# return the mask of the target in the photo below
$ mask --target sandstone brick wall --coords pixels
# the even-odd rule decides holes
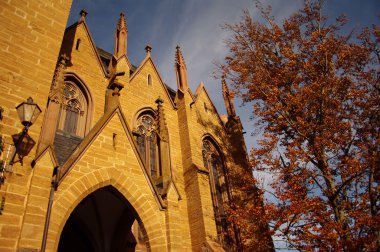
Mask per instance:
[[[130,83],[121,92],[120,100],[122,108],[131,127],[135,127],[136,115],[143,109],[157,109],[157,105],[155,101],[159,96],[163,101],[163,108],[165,112],[165,117],[169,132],[169,137],[170,153],[173,172],[175,182],[183,199],[175,203],[169,204],[168,211],[168,215],[178,214],[181,218],[175,219],[179,222],[169,221],[168,231],[176,237],[180,238],[182,251],[191,251],[190,243],[191,245],[189,226],[189,216],[187,210],[183,175],[181,146],[179,133],[181,129],[178,120],[177,111],[166,92],[164,86],[160,77],[156,71],[154,64],[151,59],[147,59],[132,77]],[[152,78],[152,84],[148,85],[147,77],[149,73]],[[176,210],[171,208],[173,204],[178,205],[172,208],[178,207],[178,213],[175,213]],[[179,242],[172,239],[171,243]]]
[[[215,241],[217,236],[208,175],[203,169],[202,150],[202,142],[204,135],[212,136],[224,154],[227,168],[232,165],[228,149],[228,136],[202,84],[194,96],[188,92],[178,95],[175,105],[169,96],[149,54],[130,77],[126,59],[122,57],[120,65],[128,72],[122,79],[124,86],[119,96],[121,110],[111,118],[90,142],[86,137],[80,146],[86,146],[78,159],[73,162],[55,194],[47,245],[47,251],[56,251],[60,235],[67,219],[80,201],[95,190],[108,185],[115,187],[131,204],[137,212],[147,233],[152,251],[200,251],[207,241]],[[60,46],[70,7],[72,1],[29,1],[3,0],[0,5],[0,103],[5,109],[2,131],[9,141],[9,136],[20,131],[22,127],[17,117],[14,107],[31,95],[45,112],[48,95],[58,55],[64,53],[71,58],[65,72],[76,75],[88,89],[93,105],[90,112],[91,128],[104,117],[108,77],[99,59],[89,31],[97,27],[89,27],[83,22],[68,28],[61,51]],[[24,159],[24,166],[15,165],[13,174],[8,175],[6,182],[0,189],[0,193],[6,196],[5,208],[0,218],[0,251],[35,251],[40,249],[50,188],[51,172],[57,161],[51,149],[39,156],[35,168],[31,168],[30,164],[35,155],[35,147],[31,154]],[[134,129],[138,114],[145,109],[157,110],[155,100],[160,97],[163,101],[163,107],[169,134],[170,159],[174,184],[169,189],[165,200],[166,210],[163,209],[144,172],[129,131]],[[30,129],[31,136],[37,141],[44,118],[44,113]],[[119,137],[116,147],[112,139],[115,134]],[[76,42],[80,38],[80,47],[76,49]],[[148,74],[152,79],[152,83],[148,85]],[[128,126],[124,125],[122,113]]]
[[[23,129],[19,121],[15,107],[30,96],[44,110],[63,35],[72,1],[26,0],[3,0],[0,5],[0,104],[4,109],[4,119],[1,125],[1,132],[6,138],[7,143],[11,142],[10,135],[18,133]],[[20,167],[20,163],[15,163],[13,174],[7,174],[6,183],[0,187],[0,194],[4,196],[6,200],[4,211],[0,218],[0,251],[15,251],[20,245],[20,233],[26,217],[25,212],[27,203],[36,200],[41,202],[40,208],[47,204],[46,190],[49,190],[50,180],[45,189],[43,179],[38,187],[31,187],[33,172],[30,164],[35,153],[36,146],[29,156],[24,158],[24,165]],[[37,142],[44,114],[42,114],[31,128],[29,132],[32,138]],[[51,171],[47,170],[48,176],[51,177]],[[33,180],[38,181],[38,175]]]
[[[88,28],[82,21],[81,23],[67,30],[60,54],[65,54],[71,59],[66,69],[66,73],[73,73],[88,87],[93,105],[91,113],[93,113],[91,120],[93,126],[100,118],[104,114],[105,94],[107,86],[107,82],[106,73],[103,68],[102,63],[97,57],[96,47],[90,36]],[[76,42],[79,38],[80,44],[78,49],[76,49]]]
[[[207,173],[197,171],[197,169],[205,170],[203,166],[202,147],[202,141],[205,136],[210,136],[215,140],[225,157],[228,157],[228,139],[223,125],[205,90],[202,83],[195,94],[195,102],[188,91],[184,94],[183,103],[178,112],[179,116],[186,118],[188,126],[182,126],[184,129],[180,131],[182,135],[183,139],[188,139],[183,142],[182,151],[183,155],[189,155],[187,150],[191,149],[191,155],[184,159],[184,165],[188,167],[185,172],[185,185],[187,188],[186,193],[188,197],[189,216],[191,229],[192,243],[192,249],[196,251],[200,250],[204,246],[206,241],[217,241],[217,234],[214,215],[210,188],[209,177]]]
[[[55,196],[48,239],[48,251],[56,251],[58,244],[60,235],[67,219],[78,203],[89,194],[99,188],[110,185],[116,188],[129,202],[137,211],[147,233],[152,251],[166,251],[167,242],[165,233],[165,212],[161,210],[147,181],[142,172],[142,168],[131,145],[132,138],[127,135],[116,113],[107,125],[94,140],[84,154],[76,163],[63,179]],[[113,146],[113,134],[117,134],[119,139],[115,149]]]

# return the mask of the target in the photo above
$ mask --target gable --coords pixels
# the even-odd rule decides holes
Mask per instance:
[[[202,83],[198,88],[195,97],[195,101],[190,105],[191,117],[191,121],[188,122],[192,126],[189,133],[191,140],[191,144],[193,151],[193,163],[199,167],[203,167],[203,161],[202,150],[203,140],[205,136],[211,136],[220,147],[221,145],[221,152],[226,154],[226,150],[223,146],[229,141],[226,129],[216,109],[206,91]]]
[[[174,97],[173,93],[174,91],[170,89],[165,85],[152,59],[148,53],[147,55],[140,65],[136,70],[131,77],[130,81],[131,91],[137,91],[141,95],[146,96],[141,98],[146,102],[150,101],[153,102],[159,97],[164,100],[164,103],[171,104],[171,108],[176,108],[172,97]],[[148,79],[150,75],[151,80]]]
[[[199,122],[207,127],[207,125],[208,125],[212,126],[208,128],[213,128],[218,127],[218,130],[222,130],[225,131],[224,123],[223,122],[217,110],[209,96],[205,88],[203,83],[202,82],[198,88],[197,88],[194,106],[196,110],[197,118],[198,122]]]
[[[120,109],[116,108],[115,110],[111,111],[104,115],[76,149],[68,160],[62,166],[59,177],[60,184],[66,180],[72,181],[77,176],[81,176],[98,172],[104,168],[112,168],[128,176],[133,176],[139,184],[144,194],[152,195],[157,203],[160,209],[164,208],[163,203],[156,190],[150,178],[138,153],[137,148],[133,140],[131,132]]]
[[[34,167],[40,160],[44,158],[49,157],[50,161],[52,165],[51,167],[55,167],[58,165],[58,161],[56,156],[55,155],[53,147],[50,145],[48,145],[38,153],[37,154],[35,158],[33,160],[31,164],[32,168],[34,168]]]
[[[68,66],[74,70],[91,69],[91,72],[95,73],[102,77],[106,77],[107,75],[94,42],[87,26],[85,22],[78,22],[67,28],[65,32],[63,40],[60,54],[66,54],[70,59],[71,64]]]

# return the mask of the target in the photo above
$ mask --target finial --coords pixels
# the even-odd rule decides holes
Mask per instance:
[[[86,10],[84,9],[82,9],[79,14],[80,14],[80,17],[81,15],[79,22],[80,20],[80,22],[85,20],[85,18],[87,15],[88,14]]]
[[[180,48],[181,47],[177,45],[176,48],[175,63],[179,65],[181,65],[186,68],[186,63],[185,65],[184,59],[181,52]]]
[[[152,49],[151,45],[147,44],[149,45],[146,45],[145,49],[147,53],[150,53]]]
[[[59,57],[59,62],[63,64],[65,64],[69,61],[69,57],[64,53],[65,54],[61,54]]]
[[[124,29],[127,30],[126,20],[125,17],[124,13],[120,13],[120,17],[118,22],[117,29],[120,30]]]
[[[159,96],[157,100],[156,98],[155,104],[156,103],[159,105],[163,103],[164,102],[162,98]]]

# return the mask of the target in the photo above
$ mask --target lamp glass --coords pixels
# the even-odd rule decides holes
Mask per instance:
[[[37,104],[33,102],[33,100],[30,96],[27,101],[22,103],[16,107],[16,109],[17,111],[22,124],[25,126],[29,126],[33,124],[41,112],[41,110]]]

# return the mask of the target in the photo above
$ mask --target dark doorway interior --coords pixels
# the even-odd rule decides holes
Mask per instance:
[[[58,250],[58,252],[91,252],[124,252],[135,251],[136,245],[141,235],[137,234],[136,239],[132,231],[132,226],[136,219],[137,214],[125,198],[114,187],[108,186],[94,192],[82,200],[71,214],[61,234]]]

